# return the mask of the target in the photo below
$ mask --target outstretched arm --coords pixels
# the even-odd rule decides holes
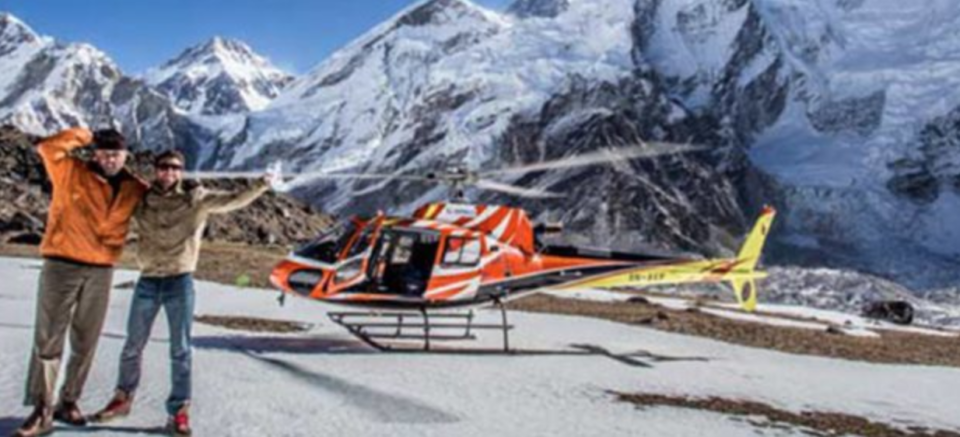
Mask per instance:
[[[243,208],[252,203],[269,189],[269,182],[263,178],[254,182],[253,186],[245,190],[233,193],[212,191],[207,193],[202,197],[201,202],[202,207],[211,213],[217,214],[222,213],[226,213]]]

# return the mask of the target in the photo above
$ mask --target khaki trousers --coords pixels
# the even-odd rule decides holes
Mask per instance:
[[[66,371],[66,379],[60,393],[60,402],[76,402],[80,397],[91,367],[108,308],[110,290],[112,285],[113,268],[89,265],[56,259],[45,259],[40,278],[35,327],[34,344],[32,349],[24,404],[30,406],[42,403],[52,407],[55,400],[53,396],[61,364],[65,340],[69,329],[71,351]]]

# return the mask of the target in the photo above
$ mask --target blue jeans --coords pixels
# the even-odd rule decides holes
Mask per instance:
[[[163,308],[167,318],[170,334],[170,352],[172,389],[166,405],[169,414],[173,415],[189,403],[191,395],[191,329],[194,306],[194,286],[192,274],[154,278],[142,277],[138,280],[131,305],[127,328],[127,338],[121,356],[118,389],[132,395],[140,384],[142,353],[149,338],[152,326],[161,307]]]

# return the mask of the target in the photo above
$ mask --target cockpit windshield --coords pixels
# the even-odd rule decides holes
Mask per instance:
[[[316,260],[325,263],[334,264],[339,260],[339,256],[350,242],[352,237],[356,232],[361,222],[354,220],[341,222],[328,229],[313,241],[298,248],[294,251],[295,255],[302,257]]]
[[[373,233],[376,231],[376,226],[374,225],[374,221],[370,221],[365,225],[360,234],[352,244],[347,253],[347,258],[351,258],[360,254],[367,250],[370,246]]]

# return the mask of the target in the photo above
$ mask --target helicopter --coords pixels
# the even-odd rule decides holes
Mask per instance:
[[[776,213],[773,207],[765,207],[735,258],[701,259],[686,255],[658,253],[630,253],[601,249],[544,244],[542,236],[560,231],[560,225],[535,225],[522,207],[467,203],[464,193],[468,186],[525,198],[547,199],[563,197],[542,189],[521,187],[494,180],[498,177],[610,163],[699,150],[686,144],[644,143],[639,146],[597,151],[592,153],[516,167],[475,172],[460,167],[423,174],[315,173],[298,175],[297,180],[338,179],[397,180],[447,184],[453,191],[452,201],[422,204],[411,216],[390,216],[381,212],[371,217],[354,216],[332,227],[307,244],[298,247],[274,267],[269,281],[281,292],[281,301],[287,294],[360,309],[356,311],[328,312],[329,317],[356,337],[379,350],[393,349],[382,340],[424,340],[424,350],[431,350],[431,341],[473,339],[475,330],[502,330],[504,351],[510,351],[506,301],[547,289],[642,287],[690,283],[729,283],[742,310],[753,311],[757,303],[756,281],[767,275],[756,268]],[[499,324],[475,324],[473,308],[492,305],[500,309],[501,319]]]

